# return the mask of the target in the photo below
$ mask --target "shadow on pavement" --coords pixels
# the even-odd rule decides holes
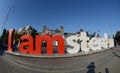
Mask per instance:
[[[91,62],[87,67],[88,71],[87,69],[87,73],[95,73],[95,67],[94,62]]]
[[[0,47],[0,55],[1,57],[4,53],[6,49],[6,47]]]
[[[120,51],[120,50],[116,49],[119,53]]]
[[[120,56],[114,52],[112,52],[113,54],[119,58],[120,58]]]
[[[107,68],[105,68],[105,73],[109,73],[109,69]]]

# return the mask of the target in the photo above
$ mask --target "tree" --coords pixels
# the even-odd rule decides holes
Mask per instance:
[[[118,44],[120,45],[120,31],[117,31],[115,35],[115,39]]]
[[[86,31],[87,36],[91,39],[91,38],[95,37],[96,33],[97,32],[91,33],[90,31]]]
[[[13,36],[13,39],[16,41],[14,42],[18,44],[19,40],[21,36],[21,34],[18,34],[16,31]]]
[[[84,31],[81,27],[80,30],[80,32],[83,32]]]
[[[5,29],[4,28],[2,35],[1,36],[1,40],[3,45],[7,44],[8,40],[8,31]]]
[[[36,29],[32,29],[31,34],[31,35],[34,39],[36,34],[37,35],[38,34]]]

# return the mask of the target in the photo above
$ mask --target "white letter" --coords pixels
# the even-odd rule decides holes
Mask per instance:
[[[87,42],[89,39],[90,38],[86,36],[86,32],[81,32],[80,35],[81,33],[80,40],[82,41],[81,44],[81,50],[85,52],[89,52],[89,48],[87,46]]]
[[[70,48],[70,47],[66,49],[67,52],[71,54],[74,54],[79,52],[80,48],[80,46],[77,42],[78,37],[76,36],[69,36],[71,37],[67,37],[66,40],[67,44],[73,47],[74,48]],[[76,42],[75,43],[75,41],[76,41]]]
[[[90,40],[89,45],[90,49],[92,49],[94,51],[101,50],[101,39],[99,37],[98,39],[95,37],[94,37]]]
[[[109,39],[109,46],[110,48],[114,47],[114,39]]]
[[[104,40],[102,37],[101,41],[102,40],[101,44],[103,48],[107,49],[108,47],[108,37],[107,33],[104,33]]]

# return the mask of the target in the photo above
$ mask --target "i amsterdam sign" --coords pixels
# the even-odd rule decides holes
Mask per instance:
[[[28,53],[30,54],[41,55],[42,50],[42,46],[41,46],[43,41],[45,40],[47,44],[46,50],[47,48],[47,53],[48,55],[52,55],[53,53],[53,46],[54,48],[53,43],[54,41],[58,41],[56,42],[56,46],[58,47],[58,54],[61,55],[65,53],[65,50],[67,51],[66,52],[70,54],[74,54],[79,53],[81,47],[81,51],[83,51],[87,53],[91,50],[95,51],[99,51],[103,49],[102,48],[106,49],[109,48],[114,47],[114,39],[112,39],[108,38],[107,34],[105,32],[104,37],[105,38],[95,37],[92,38],[90,40],[89,37],[86,36],[86,32],[82,32],[81,31],[80,36],[74,35],[72,35],[66,38],[67,39],[62,38],[64,37],[60,35],[56,35],[52,37],[48,35],[36,35],[34,40],[32,37],[33,36],[28,35],[24,35],[20,37],[20,40],[25,42],[21,42],[19,46],[19,51],[24,54],[28,54]],[[13,34],[15,30],[11,29],[9,30],[8,43],[8,48],[7,50],[12,52],[13,48]],[[65,40],[68,46],[69,45],[66,49],[65,49]],[[79,43],[75,41],[80,40],[81,42]],[[24,47],[27,46],[27,48]],[[28,41],[23,41],[26,40]],[[34,41],[35,39],[35,43]]]

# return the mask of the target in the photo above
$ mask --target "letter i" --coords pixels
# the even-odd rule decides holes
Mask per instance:
[[[14,29],[9,29],[9,33],[8,40],[8,49],[6,50],[11,51],[12,51],[13,47],[13,37]]]

